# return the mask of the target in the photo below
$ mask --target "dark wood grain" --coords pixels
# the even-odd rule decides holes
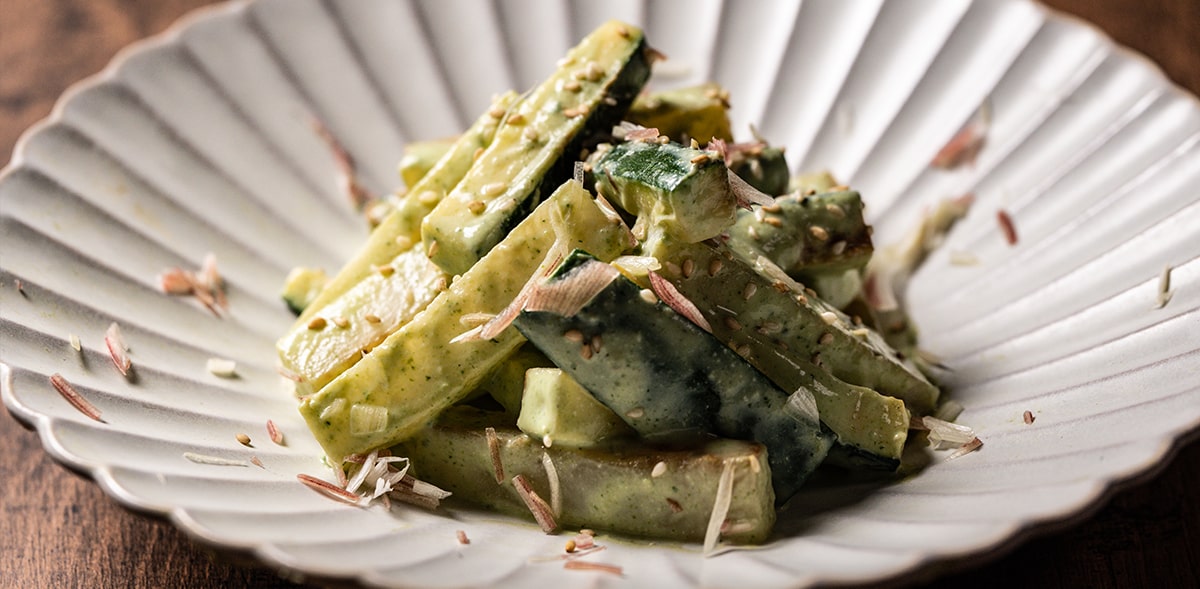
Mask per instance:
[[[38,436],[7,417],[0,417],[0,587],[289,587],[294,585],[246,556],[213,550],[187,537],[166,520],[131,512],[117,505],[95,483],[58,465],[43,451]],[[986,555],[944,564],[910,583],[933,580],[931,586],[981,588],[1039,586],[1076,588],[1200,586],[1200,501],[1195,500],[1200,484],[1200,443],[1191,442],[1159,473],[1128,485],[1090,514],[1082,514],[1002,555]],[[204,0],[3,0],[0,4],[0,161],[7,161],[20,132],[47,114],[67,85],[101,69],[122,46],[162,30],[189,9],[208,3]],[[1052,0],[1048,4],[1092,21],[1120,42],[1147,54],[1173,80],[1196,94],[1200,90],[1200,3],[1195,0]]]

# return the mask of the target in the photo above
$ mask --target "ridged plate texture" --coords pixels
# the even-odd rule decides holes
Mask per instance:
[[[821,0],[753,2],[529,0],[521,2],[265,0],[202,11],[161,36],[125,51],[105,72],[73,88],[49,118],[25,136],[0,182],[0,306],[4,402],[16,416],[35,425],[49,453],[93,478],[121,504],[164,515],[203,542],[251,551],[275,568],[387,586],[625,586],[786,587],[889,579],[944,560],[989,551],[1044,523],[1068,518],[1096,502],[1114,483],[1149,469],[1200,422],[1200,108],[1143,59],[1117,48],[1094,30],[1022,0],[947,2],[930,11],[925,0]],[[555,560],[565,540],[503,517],[459,510],[450,517],[412,509],[342,507],[297,483],[296,473],[330,476],[276,370],[273,342],[293,320],[276,294],[288,269],[299,264],[336,269],[364,240],[364,225],[339,192],[334,161],[308,121],[322,119],[358,161],[362,182],[378,193],[398,186],[395,167],[406,141],[454,135],[504,88],[526,89],[551,71],[558,56],[594,26],[613,17],[644,25],[651,43],[669,56],[654,83],[659,88],[716,79],[731,90],[736,133],[747,138],[751,122],[800,169],[827,168],[863,193],[881,246],[898,240],[932,202],[973,193],[975,206],[911,281],[908,296],[926,348],[951,368],[946,381],[985,446],[949,463],[942,452],[920,474],[894,484],[813,486],[783,515],[772,543],[705,559],[699,547],[613,541],[591,560],[623,566],[625,576],[566,570]],[[167,267],[196,268],[212,251],[229,286],[229,315],[218,319],[193,301],[161,295],[155,276]],[[976,162],[950,171],[930,166],[931,159],[986,102],[992,124]],[[124,329],[136,378],[122,379],[109,362],[102,335],[114,320]],[[59,372],[103,411],[104,424],[89,420],[66,403],[48,383]],[[184,452],[263,462],[265,468],[200,464],[184,459]],[[239,378],[222,379],[205,370],[209,357],[236,359]],[[1007,243],[996,219],[999,209],[1010,214],[1020,240]],[[1157,309],[1161,272],[1169,265],[1173,299]],[[267,442],[266,420],[279,424],[287,445]],[[255,438],[253,449],[233,441],[243,431]],[[472,543],[455,542],[461,528]]]

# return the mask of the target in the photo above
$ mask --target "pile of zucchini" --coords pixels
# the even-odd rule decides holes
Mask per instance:
[[[884,471],[898,468],[911,416],[934,409],[939,390],[871,328],[871,310],[860,297],[862,272],[873,251],[860,195],[823,177],[791,177],[782,150],[761,143],[732,144],[726,92],[714,84],[659,93],[642,93],[656,56],[637,27],[610,21],[570,51],[552,76],[523,96],[505,93],[458,139],[410,145],[400,167],[407,189],[353,259],[329,280],[315,272],[294,272],[283,296],[300,317],[277,344],[284,368],[295,376],[300,410],[333,465],[383,447],[410,459],[418,476],[472,503],[530,517],[512,477],[519,475],[552,504],[557,525],[689,541],[704,540],[716,502],[725,504],[719,534],[728,543],[765,541],[782,505],[822,463]]]

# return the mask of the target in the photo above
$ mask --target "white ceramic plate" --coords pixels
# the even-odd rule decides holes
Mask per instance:
[[[596,585],[766,587],[878,580],[998,546],[1030,527],[1081,512],[1116,482],[1149,468],[1200,421],[1200,110],[1144,60],[1126,53],[1091,29],[1020,0],[945,3],[932,12],[923,0],[702,3],[693,1],[341,2],[269,0],[202,11],[164,35],[124,52],[103,74],[75,87],[48,120],[24,137],[0,184],[3,401],[16,416],[35,425],[52,456],[92,476],[125,505],[162,514],[202,541],[252,551],[273,567],[382,585],[527,587],[595,581]],[[292,321],[275,294],[288,268],[302,264],[336,268],[362,241],[363,228],[337,191],[332,158],[307,123],[309,113],[321,117],[357,157],[365,184],[380,192],[395,185],[395,165],[405,140],[455,134],[498,90],[527,87],[550,71],[557,56],[600,21],[615,17],[646,25],[651,42],[672,57],[656,84],[679,85],[715,78],[731,89],[738,130],[753,122],[801,168],[827,167],[865,193],[879,244],[895,240],[929,202],[971,192],[976,206],[912,282],[909,295],[927,347],[954,369],[948,381],[985,448],[889,487],[811,488],[782,519],[776,540],[760,549],[703,559],[698,548],[613,542],[593,559],[624,567],[624,579],[535,560],[561,551],[563,539],[497,516],[341,507],[296,483],[296,473],[328,473],[276,374],[272,341]],[[218,320],[193,302],[159,294],[155,275],[168,266],[196,267],[211,250],[229,283],[230,315]],[[931,158],[986,99],[993,115],[987,142],[976,163],[950,172],[929,167]],[[101,338],[112,320],[123,327],[137,372],[132,383],[112,370]],[[103,411],[105,424],[86,419],[52,390],[46,377],[61,372]],[[184,458],[185,451],[243,460],[257,455],[267,468],[199,465]],[[205,371],[213,356],[237,359],[239,378],[227,381]],[[1007,245],[995,220],[1001,207],[1015,220],[1020,243]],[[1172,265],[1170,304],[1155,309],[1161,270]],[[266,441],[267,418],[283,427],[286,447]],[[980,260],[974,267],[950,264],[951,252],[967,252]],[[256,438],[254,449],[235,444],[241,431]],[[455,543],[458,528],[470,534],[470,546]],[[68,344],[72,333],[82,338],[82,354]]]

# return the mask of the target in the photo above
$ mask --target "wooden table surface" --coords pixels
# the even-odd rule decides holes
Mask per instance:
[[[0,587],[257,587],[294,586],[255,561],[197,544],[165,520],[127,511],[105,495],[97,485],[52,461],[42,449],[38,436],[8,417],[0,416]],[[1005,554],[976,557],[947,565],[930,584],[936,587],[1200,587],[1200,440],[1183,446],[1169,463],[1126,485],[1100,507],[1042,533]],[[120,47],[164,29],[179,16],[207,0],[0,0],[0,162],[7,162],[19,133],[46,114],[67,85],[101,69]],[[1120,42],[1150,56],[1175,82],[1195,93],[1200,91],[1200,0],[1049,0],[1050,5],[1093,22]]]

